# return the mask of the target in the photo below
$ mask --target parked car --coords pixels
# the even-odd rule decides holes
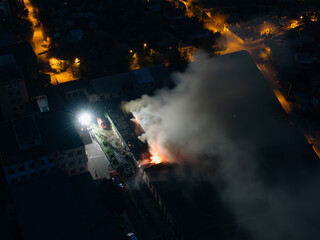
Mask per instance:
[[[138,240],[134,233],[131,232],[127,234],[126,239],[129,240]]]
[[[99,126],[103,129],[106,129],[106,124],[101,118],[97,118],[97,122]]]
[[[117,171],[114,171],[110,172],[110,177],[114,184],[115,184],[120,188],[124,190],[125,188],[126,190],[126,186],[124,182]]]

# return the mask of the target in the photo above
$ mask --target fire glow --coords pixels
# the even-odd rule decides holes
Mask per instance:
[[[157,152],[150,152],[151,154],[150,160],[150,164],[159,164],[165,162],[166,162],[166,161],[165,157]]]

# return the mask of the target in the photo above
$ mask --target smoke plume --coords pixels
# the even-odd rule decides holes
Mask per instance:
[[[217,186],[220,195],[236,219],[236,223],[248,231],[253,239],[272,239],[276,240],[291,239],[319,239],[320,213],[319,201],[320,197],[317,159],[304,138],[289,122],[266,81],[261,75],[250,56],[245,51],[223,56],[210,58],[203,53],[198,53],[184,74],[176,73],[172,76],[177,86],[171,90],[160,90],[154,97],[146,96],[123,105],[125,110],[139,117],[145,132],[140,139],[147,141],[152,151],[160,152],[170,162],[193,165],[191,174],[205,176],[214,184],[224,182]]]

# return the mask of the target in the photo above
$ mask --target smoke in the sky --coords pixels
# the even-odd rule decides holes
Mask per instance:
[[[141,137],[153,150],[164,155],[168,161],[184,164],[192,164],[192,174],[208,176],[214,184],[217,180],[225,183],[218,187],[221,197],[230,209],[238,224],[250,232],[253,239],[272,240],[295,239],[320,239],[320,211],[319,170],[311,146],[307,145],[303,136],[290,125],[267,83],[261,76],[253,61],[247,53],[241,52],[225,56],[209,58],[203,53],[197,54],[185,73],[177,73],[172,76],[177,85],[173,90],[161,90],[154,97],[144,96],[140,99],[124,104],[125,110],[139,117],[145,132]]]

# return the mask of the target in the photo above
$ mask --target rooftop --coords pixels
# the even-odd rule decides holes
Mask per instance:
[[[284,225],[288,224],[290,229],[299,228],[302,234],[310,239],[315,236],[319,237],[320,233],[313,228],[317,223],[316,216],[319,212],[318,202],[306,197],[317,193],[318,180],[319,160],[303,135],[296,127],[289,123],[284,111],[276,98],[267,82],[261,74],[251,57],[247,52],[242,51],[212,58],[206,67],[215,66],[207,71],[207,75],[202,76],[206,86],[211,91],[203,92],[202,100],[194,102],[203,104],[202,108],[196,107],[201,116],[189,116],[196,119],[201,117],[202,111],[208,111],[204,107],[208,101],[211,111],[214,115],[214,121],[210,121],[210,125],[200,138],[204,137],[212,149],[219,148],[220,150],[215,157],[208,157],[205,151],[198,162],[196,158],[191,162],[183,162],[179,164],[163,164],[150,167],[145,170],[160,197],[185,239],[280,239],[281,234],[289,234],[294,239],[299,239],[294,230],[289,230]],[[211,141],[210,137],[216,134],[210,130],[212,125],[218,125],[223,137],[217,141]],[[239,154],[234,151],[233,145],[241,145],[249,142],[248,152]],[[270,236],[267,229],[273,229],[275,238],[263,238],[261,234],[256,236],[258,229],[266,235]],[[303,229],[298,226],[309,222],[309,226]],[[227,139],[228,147],[223,149],[223,143]],[[289,222],[291,218],[298,219],[298,225],[296,221]],[[308,208],[315,209],[309,212]],[[224,88],[223,94],[219,93]],[[282,210],[278,211],[277,206]]]
[[[20,119],[17,119],[12,122],[12,126],[18,143],[19,145],[20,146],[24,144],[33,143],[32,146],[37,142],[41,144],[41,136],[36,122],[33,116],[31,115],[32,116],[27,116]]]
[[[15,126],[15,131],[11,123],[12,122],[1,123],[0,130],[5,138],[0,138],[0,149],[3,163],[5,166],[19,163],[36,158],[36,157],[61,151],[82,147],[83,143],[79,134],[73,124],[70,113],[63,112],[56,111],[58,112],[47,112],[42,114],[42,117],[36,118],[30,116],[14,122]],[[28,141],[34,141],[40,137],[42,141],[41,144],[32,145],[30,148],[20,149],[17,141],[23,142]]]
[[[145,68],[140,69],[114,75],[108,76],[103,77],[91,80],[90,83],[94,92],[97,93],[103,93],[107,92],[111,93],[116,92],[129,87],[134,88],[139,85],[146,84],[153,82],[163,82],[163,84],[167,83],[170,79],[168,70],[162,63],[158,65],[152,66]]]
[[[20,74],[18,70],[14,56],[11,54],[6,54],[8,55],[4,55],[0,56],[0,68],[1,82],[6,82],[8,81],[15,80],[20,77]]]

